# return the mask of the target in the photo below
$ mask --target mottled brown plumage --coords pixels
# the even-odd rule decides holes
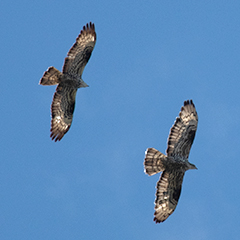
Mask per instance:
[[[44,74],[40,81],[40,85],[54,85],[58,84],[56,91],[54,95],[51,107],[52,118],[51,123],[51,133],[50,137],[56,141],[60,141],[64,135],[69,129],[71,125],[75,106],[75,100],[77,89],[83,87],[89,87],[82,79],[82,74],[85,67],[90,57],[95,45],[96,41],[96,35],[94,23],[90,23],[83,27],[83,29],[77,38],[75,43],[69,51],[66,58],[64,63],[62,73],[53,67],[49,67],[47,71]]]
[[[154,220],[157,223],[163,222],[172,214],[176,207],[180,196],[183,178],[186,171],[190,169],[197,169],[195,165],[188,162],[188,158],[191,146],[194,140],[198,122],[198,116],[192,100],[186,100],[175,122],[170,131],[168,142],[167,155],[165,155],[153,148],[148,148],[145,153],[144,165],[145,173],[151,176],[159,172],[162,172],[160,179],[157,184],[156,188],[156,192]]]

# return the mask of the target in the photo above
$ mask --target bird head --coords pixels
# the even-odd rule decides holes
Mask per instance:
[[[88,85],[81,79],[80,81],[79,88],[84,87],[89,87],[89,85]]]
[[[194,164],[188,163],[189,165],[189,169],[197,169],[197,168]]]

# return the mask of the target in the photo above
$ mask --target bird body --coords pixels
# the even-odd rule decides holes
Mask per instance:
[[[145,173],[151,176],[157,173],[162,172],[161,176],[156,187],[157,191],[156,192],[154,220],[157,223],[163,222],[172,214],[176,207],[180,196],[183,178],[186,171],[190,169],[197,169],[194,164],[189,163],[188,159],[191,146],[194,140],[198,122],[198,116],[192,100],[188,101],[185,101],[180,113],[170,131],[168,142],[167,154],[166,155],[153,148],[148,148],[145,153],[144,165]]]
[[[50,137],[56,141],[60,141],[65,134],[69,129],[71,125],[75,106],[75,99],[78,88],[87,87],[89,86],[82,80],[82,74],[85,67],[90,57],[96,43],[96,39],[95,26],[91,22],[84,27],[77,38],[75,43],[69,51],[64,63],[62,73],[54,67],[49,67],[47,71],[44,74],[40,81],[40,85],[58,85],[55,92],[52,103],[51,108],[52,117],[51,124],[51,133]]]

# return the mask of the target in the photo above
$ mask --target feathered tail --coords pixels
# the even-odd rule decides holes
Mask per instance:
[[[45,71],[43,76],[40,81],[39,84],[44,85],[55,85],[59,83],[60,82],[60,78],[62,75],[62,73],[60,71],[53,67],[49,67],[47,71]]]
[[[144,165],[145,173],[151,176],[161,171],[164,171],[165,169],[165,162],[167,157],[164,154],[153,148],[148,148],[145,153]]]

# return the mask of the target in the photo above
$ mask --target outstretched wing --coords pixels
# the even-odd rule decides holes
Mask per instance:
[[[75,104],[75,100],[77,89],[63,82],[59,84],[54,95],[51,107],[52,118],[51,123],[51,133],[50,137],[51,137],[53,141],[55,138],[55,142],[61,140],[64,135],[69,129],[71,125],[72,121]]]
[[[90,23],[85,26],[84,26],[76,40],[75,44],[72,47],[69,51],[66,58],[65,57],[65,62],[63,66],[63,73],[67,73],[73,76],[77,76],[75,75],[81,76],[83,72],[84,68],[88,61],[95,45],[96,39],[96,35],[95,28],[94,24],[90,22]]]
[[[188,158],[191,146],[194,140],[195,135],[197,128],[198,120],[198,116],[196,111],[195,106],[192,101],[193,100],[188,100],[184,102],[184,106],[182,107],[178,117],[177,117],[175,122],[170,131],[168,141],[167,156],[179,156],[184,158]]]
[[[157,188],[156,194],[155,205],[154,221],[157,223],[163,222],[164,221],[172,214],[176,207],[180,196],[184,172],[174,170],[170,171],[165,170],[161,175],[160,179],[157,184],[156,188]]]

